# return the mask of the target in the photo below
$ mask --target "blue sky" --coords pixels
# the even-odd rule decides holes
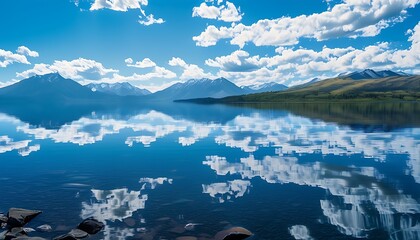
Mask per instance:
[[[243,0],[98,0],[6,0],[0,2],[0,86],[4,86],[36,74],[55,72],[84,84],[92,82],[116,82],[127,81],[137,86],[155,91],[179,81],[204,77],[212,78],[225,77],[239,85],[260,84],[273,81],[289,85],[298,84],[316,77],[331,77],[343,72],[359,70],[367,68],[400,70],[412,73],[420,73],[420,0],[261,0],[257,1]]]

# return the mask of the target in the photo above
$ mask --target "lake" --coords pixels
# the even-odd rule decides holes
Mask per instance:
[[[29,228],[49,223],[55,231],[48,233],[33,233],[32,236],[53,237],[61,234],[76,226],[84,218],[93,217],[105,223],[105,230],[91,239],[173,239],[183,236],[194,236],[201,239],[211,239],[217,232],[232,226],[245,227],[255,234],[251,239],[293,239],[309,235],[315,239],[420,239],[420,104],[406,103],[376,104],[319,104],[251,105],[234,106],[176,103],[167,105],[153,104],[146,106],[104,107],[38,106],[9,106],[0,108],[0,212],[6,212],[11,207],[43,210],[42,214],[30,223]],[[188,223],[200,223],[188,232],[183,228]]]

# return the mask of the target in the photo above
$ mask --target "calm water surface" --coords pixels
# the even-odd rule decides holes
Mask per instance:
[[[296,107],[254,106],[212,106],[181,104],[120,109],[74,109],[36,110],[10,107],[0,112],[0,212],[6,212],[11,207],[18,207],[43,210],[43,214],[29,224],[31,228],[45,223],[52,225],[55,232],[35,235],[49,238],[60,234],[77,225],[83,218],[94,217],[106,223],[105,230],[93,239],[174,239],[181,236],[194,236],[209,240],[217,232],[231,226],[242,226],[255,233],[254,239],[293,239],[308,230],[311,237],[318,239],[348,239],[359,238],[382,239],[420,239],[420,124],[419,107],[411,105],[383,106],[300,106]],[[183,226],[188,223],[202,223],[192,231],[185,231]]]

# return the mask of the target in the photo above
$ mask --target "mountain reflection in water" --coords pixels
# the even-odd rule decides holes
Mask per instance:
[[[176,104],[112,109],[88,107],[64,115],[65,109],[56,109],[56,114],[30,116],[27,112],[9,107],[0,110],[0,153],[6,173],[4,178],[25,183],[24,176],[38,172],[45,174],[47,167],[62,169],[58,163],[38,161],[39,157],[60,156],[57,146],[66,154],[83,157],[86,153],[98,167],[98,171],[87,171],[92,176],[84,180],[84,186],[92,186],[90,190],[76,189],[79,197],[71,200],[78,202],[72,207],[79,210],[81,218],[94,217],[107,223],[102,237],[106,239],[126,239],[144,237],[142,227],[150,227],[149,237],[165,236],[171,238],[184,232],[172,230],[187,222],[179,212],[188,211],[192,221],[209,223],[201,228],[211,235],[218,231],[214,209],[218,209],[228,222],[238,222],[254,232],[256,239],[271,239],[275,236],[289,237],[309,233],[314,238],[334,239],[339,236],[362,238],[420,239],[420,136],[419,103],[395,103],[370,105],[330,104],[326,105],[294,104],[278,106],[268,105],[235,106]],[[273,199],[281,199],[278,192],[270,192],[273,187],[280,189],[286,186],[292,187],[291,196],[304,199],[313,211],[295,215],[291,223],[266,213],[281,208],[285,215],[292,215],[299,206],[272,203],[268,197],[273,193]],[[5,180],[0,189],[10,194],[1,201],[0,210],[9,207],[22,193],[11,190],[13,182]],[[172,215],[171,232],[164,228],[150,226],[163,214]],[[16,158],[29,159],[27,170],[24,165],[21,170],[29,172],[18,176],[8,176],[7,170],[16,169],[19,164]],[[243,205],[250,207],[257,203],[256,193],[264,195],[264,209],[245,210]],[[64,184],[47,174],[44,185],[52,189]],[[274,223],[272,227],[261,227],[255,217],[263,215]],[[317,191],[307,197],[299,192],[303,186]],[[155,211],[155,219],[142,217],[149,211]],[[108,155],[96,152],[102,150],[108,149]],[[70,204],[58,196],[58,202]],[[31,161],[40,164],[34,169]],[[82,168],[77,170],[80,174],[87,170]],[[331,226],[337,232],[327,232]],[[87,164],[75,159],[76,164]],[[24,193],[30,195],[34,188]],[[32,199],[35,207],[38,200]],[[281,231],[274,229],[275,224]]]

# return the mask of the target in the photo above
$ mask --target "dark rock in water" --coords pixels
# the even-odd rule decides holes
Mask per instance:
[[[82,221],[77,228],[86,232],[90,234],[95,234],[102,230],[102,229],[104,226],[105,225],[101,222],[97,221],[98,220],[91,218],[89,218]]]
[[[250,231],[244,228],[240,227],[234,227],[217,233],[214,239],[217,240],[242,240],[247,238],[253,235]]]
[[[178,234],[181,234],[185,232],[185,231],[184,227],[181,225],[177,225],[167,231]]]
[[[47,224],[43,224],[45,225],[38,226],[36,229],[41,232],[50,232],[52,231],[52,227],[49,225]]]
[[[66,235],[57,236],[59,237],[54,238],[54,240],[78,240],[78,239],[68,234],[64,234]]]
[[[62,235],[58,237],[54,238],[54,240],[75,240],[84,238],[88,237],[88,233],[82,230],[78,229],[73,229],[68,233],[64,235]]]
[[[15,208],[11,208],[8,213],[8,219],[7,224],[10,229],[16,227],[22,227],[25,225],[37,216],[43,212],[40,211],[23,209]]]
[[[72,236],[73,236],[78,239],[85,238],[88,236],[88,233],[82,230],[78,229],[75,229],[71,230],[68,234]]]
[[[14,238],[13,240],[46,240],[45,238],[37,237],[19,236],[21,237]]]
[[[7,223],[8,220],[7,216],[3,215],[5,214],[0,214],[0,223]]]
[[[13,228],[6,233],[4,238],[5,240],[9,240],[14,239],[21,236],[26,236],[26,234],[23,228],[21,227],[17,227]]]
[[[123,221],[130,227],[134,227],[136,224],[136,222],[134,218],[128,218]]]
[[[178,237],[174,240],[198,240],[198,238],[193,236],[184,236],[180,237]]]

